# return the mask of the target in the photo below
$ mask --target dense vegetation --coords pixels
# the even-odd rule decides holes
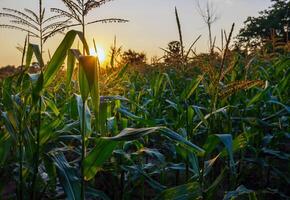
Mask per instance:
[[[83,32],[69,30],[46,66],[42,66],[38,73],[28,73],[33,54],[39,63],[44,63],[38,45],[24,44],[23,59],[24,64],[19,72],[1,81],[0,108],[0,196],[4,199],[175,199],[289,199],[290,138],[289,134],[290,106],[290,76],[289,72],[290,60],[288,41],[278,45],[271,43],[271,49],[267,43],[257,49],[244,49],[230,46],[234,25],[225,40],[225,45],[207,54],[192,55],[192,46],[187,52],[183,46],[180,22],[176,9],[176,17],[181,40],[170,42],[163,60],[158,60],[151,65],[145,64],[145,54],[129,50],[121,56],[118,47],[112,48],[111,68],[101,69],[97,57],[88,56],[89,50]],[[70,49],[77,36],[83,44],[82,55],[78,49]],[[117,53],[122,60],[118,62]]]
[[[282,0],[272,0],[273,4],[271,7],[258,13],[261,14],[257,17],[248,17],[245,23],[245,27],[240,30],[238,37],[240,44],[243,44],[243,46],[259,47],[263,46],[270,41],[280,44],[284,42],[288,43],[290,34],[290,1]],[[280,46],[283,47],[283,45]]]

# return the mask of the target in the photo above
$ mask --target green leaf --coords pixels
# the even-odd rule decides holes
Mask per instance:
[[[195,175],[199,175],[200,171],[199,166],[198,157],[193,153],[187,149],[182,146],[177,146],[176,149],[177,153],[182,157],[184,161],[187,161],[188,160],[191,167]]]
[[[151,86],[153,90],[153,94],[155,98],[156,97],[161,94],[162,87],[163,81],[165,76],[162,74],[157,74],[152,80],[151,84],[152,84]]]
[[[0,136],[0,166],[4,166],[2,165],[4,164],[6,159],[10,152],[10,148],[12,144],[12,141],[10,135],[7,133],[1,133]]]
[[[95,81],[97,77],[97,69],[98,67],[97,62],[97,58],[94,56],[80,56],[79,59],[80,68],[82,68],[85,73],[88,83],[90,90],[92,89],[95,83]]]
[[[110,198],[103,192],[102,191],[91,188],[87,188],[86,191],[86,196],[93,197],[99,199],[106,200],[110,200]]]
[[[56,118],[55,120],[48,122],[50,123],[45,123],[43,122],[40,129],[40,142],[41,148],[45,148],[45,144],[52,141],[54,137],[56,137],[59,135],[55,133],[55,131],[60,124],[62,123],[62,119],[60,118]]]
[[[290,112],[290,106],[288,106],[278,101],[278,100],[273,99],[271,100],[270,100],[266,103],[270,103],[282,106],[289,114]]]
[[[200,119],[201,120],[199,124],[195,127],[194,132],[203,122],[208,128],[209,126],[209,124],[207,120],[213,113],[211,113],[205,116],[204,115],[201,110],[200,107],[196,106],[193,106],[195,112]]]
[[[81,54],[79,51],[80,50],[75,49],[71,49],[68,51],[67,62],[67,70],[66,85],[67,91],[70,86],[73,73],[75,67],[76,59],[78,59]]]
[[[230,164],[232,168],[234,165],[233,149],[233,142],[232,135],[230,134],[216,134],[215,137],[216,135],[219,139],[224,145],[226,149],[230,159]]]
[[[36,82],[33,87],[32,96],[32,97],[34,104],[38,101],[41,95],[42,94],[40,94],[43,88],[43,73],[41,72]]]
[[[92,101],[93,105],[93,110],[95,114],[96,118],[96,121],[99,121],[100,113],[100,92],[99,79],[98,77],[95,81],[93,86],[90,92],[91,94]],[[99,73],[98,71],[97,74]]]
[[[117,142],[109,140],[104,140],[106,139],[98,138],[95,146],[86,157],[84,161],[84,172],[85,180],[91,180],[101,168],[101,167],[106,160],[110,157],[117,144]]]
[[[96,114],[97,122],[98,120],[100,101],[99,80],[99,62],[97,57],[93,56],[80,56],[79,58],[80,68],[79,73],[80,71],[79,78],[79,83],[82,96],[85,101],[88,97],[89,93],[91,94],[92,100],[94,107],[94,111]]]
[[[59,177],[60,182],[67,196],[67,199],[72,200],[80,200],[81,198],[80,191],[80,181],[77,175],[77,173],[75,169],[68,163],[63,154],[54,154],[56,155],[51,155],[51,159],[52,159],[56,167]]]
[[[27,70],[30,66],[32,60],[33,54],[33,50],[31,46],[30,45],[29,43],[27,50],[26,57],[26,62],[25,67]]]
[[[2,87],[2,102],[5,107],[6,111],[7,109],[8,111],[13,109],[13,102],[11,96],[12,98],[12,87],[11,87],[13,83],[13,78],[11,77],[7,77],[9,78],[4,79]]]
[[[225,147],[225,148],[230,160],[230,166],[233,172],[235,172],[234,164],[233,147],[233,142],[232,135],[230,134],[216,134],[214,135],[210,135],[207,139],[206,143],[205,143],[203,148],[205,149],[206,153],[206,154],[210,154],[216,147],[219,143],[220,142],[222,142]]]
[[[155,200],[170,200],[187,200],[198,199],[201,197],[202,193],[198,182],[192,182],[187,184],[186,184],[175,187],[170,188],[165,190],[161,192],[161,194],[156,197]]]
[[[273,156],[279,159],[285,160],[285,162],[289,161],[290,159],[290,154],[287,154],[286,152],[275,150],[268,148],[265,147],[261,149],[262,152],[267,155]]]
[[[167,82],[168,83],[171,90],[173,96],[175,97],[174,88],[171,80],[168,74],[167,73],[163,73],[163,76],[166,78]]]
[[[100,115],[100,84],[99,79],[100,79],[99,75],[100,71],[99,73],[100,64],[98,59],[96,56],[97,65],[95,71],[96,78],[94,80],[94,84],[92,88],[91,89],[91,94],[93,106],[93,109],[95,113],[96,121],[100,123],[100,119],[99,121]],[[97,123],[97,130],[99,129],[99,125]]]
[[[43,100],[46,106],[48,106],[55,115],[58,116],[60,113],[59,108],[58,110],[57,106],[53,101],[46,97],[43,97]]]
[[[165,159],[164,155],[157,150],[158,149],[154,149],[143,147],[141,148],[136,152],[140,155],[145,154],[146,154],[151,157],[154,158],[156,158],[159,162],[163,163],[165,160]]]
[[[248,107],[255,103],[261,99],[267,94],[270,89],[270,87],[268,87],[268,88],[263,91],[262,91],[258,93],[247,103],[247,107]]]
[[[226,111],[230,106],[226,106],[218,109],[213,112],[208,114],[204,116],[200,110],[200,108],[196,106],[193,107],[195,111],[199,116],[201,120],[195,127],[193,130],[194,133],[199,127],[200,126],[204,123],[207,126],[209,126],[209,122],[208,124],[207,120],[208,119],[213,116],[221,112],[222,112],[222,113]]]
[[[231,200],[243,195],[248,194],[248,195],[252,193],[254,193],[254,191],[252,190],[247,189],[245,186],[242,185],[238,187],[235,191],[231,191],[227,192],[223,199],[224,200]]]
[[[290,63],[289,56],[288,57],[282,58],[277,61],[274,65],[275,72],[275,76],[278,77],[280,73],[284,71],[285,69],[289,68]]]
[[[203,147],[203,148],[205,151],[208,156],[216,147],[219,143],[219,142],[218,138],[214,135],[212,135],[208,136],[208,137]]]
[[[199,76],[198,78],[192,80],[190,84],[184,89],[181,95],[181,99],[184,100],[188,100],[190,97],[198,87],[202,80],[203,80],[203,76]]]
[[[44,86],[46,87],[52,82],[55,77],[55,76],[63,64],[65,59],[67,55],[68,50],[70,49],[74,41],[77,34],[83,43],[88,54],[89,51],[88,46],[84,38],[82,33],[74,30],[70,30],[65,36],[63,40],[55,52],[47,66],[45,71],[44,74]]]
[[[88,137],[90,135],[91,131],[91,114],[89,108],[87,104],[85,104],[85,124],[86,136]],[[82,126],[83,122],[82,124],[83,117],[82,119],[83,101],[83,100],[80,95],[75,95],[77,103],[78,112],[80,121],[80,125]],[[82,129],[83,131],[83,127],[81,127],[81,131]]]
[[[10,135],[14,140],[16,140],[17,134],[17,127],[15,118],[12,112],[2,112],[1,115],[2,119],[3,118],[6,129]]]
[[[99,131],[102,136],[106,136],[104,134],[108,133],[107,132],[107,120],[110,116],[110,110],[111,106],[109,101],[104,101],[100,104],[99,117],[99,118],[97,122],[98,122]]]
[[[245,148],[248,142],[248,140],[245,135],[246,134],[241,134],[237,136],[236,136],[233,141],[233,152],[235,152],[243,148]],[[222,155],[226,154],[226,152],[223,152]]]
[[[150,128],[141,128],[137,129],[131,128],[127,128],[121,131],[121,133],[116,136],[112,137],[104,137],[104,139],[106,139],[116,141],[128,141],[135,140],[152,133],[158,133],[182,145],[186,148],[201,155],[205,154],[204,153],[204,150],[196,145],[187,140],[183,137],[177,133],[167,128],[163,127],[152,127]]]
[[[81,67],[79,67],[79,86],[82,99],[85,101],[87,100],[90,93],[90,90],[88,81],[85,73],[83,68]]]
[[[198,153],[198,155],[203,156],[205,152],[203,149],[196,145],[192,143],[177,133],[171,130],[172,129],[164,128],[164,127],[160,129],[160,133],[165,136],[178,143],[182,145],[189,150],[193,152]]]
[[[42,56],[38,45],[33,44],[29,44],[28,47],[26,57],[26,68],[27,70],[30,66],[32,60],[33,54],[33,52],[38,62],[40,67],[44,67],[44,64]]]
[[[114,78],[118,80],[121,79],[123,77],[129,66],[129,64],[125,64],[127,65],[124,65],[118,73],[116,78]]]
[[[46,172],[48,176],[48,186],[51,190],[55,191],[56,190],[57,182],[57,175],[56,168],[53,162],[52,163],[50,157],[46,154],[44,154],[43,159],[43,164],[45,168]]]
[[[165,189],[166,187],[161,184],[157,181],[152,178],[146,173],[145,172],[144,168],[142,171],[141,169],[137,167],[136,170],[137,171],[143,176],[148,184],[156,191],[161,191]]]
[[[226,168],[224,168],[219,175],[213,182],[205,191],[206,196],[207,198],[205,199],[214,199],[214,197],[217,191],[218,187],[221,183],[225,177]]]

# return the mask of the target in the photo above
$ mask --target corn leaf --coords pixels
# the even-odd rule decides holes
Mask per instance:
[[[121,133],[116,136],[112,137],[103,137],[106,139],[114,141],[129,141],[138,139],[152,133],[158,133],[182,145],[188,149],[194,152],[198,153],[202,155],[204,154],[204,150],[196,145],[187,140],[183,137],[177,133],[167,128],[163,127],[152,127],[150,128],[141,128],[137,129],[133,128],[128,128],[124,129]]]
[[[57,155],[52,155],[51,158],[55,165],[59,176],[60,182],[67,196],[67,199],[74,200],[79,200],[81,199],[80,190],[79,178],[77,176],[76,170],[68,163],[63,154],[55,154]]]
[[[197,199],[201,198],[202,193],[198,182],[192,182],[187,184],[186,184],[171,188],[165,190],[159,195],[154,199],[157,200],[166,200],[170,199],[175,200],[182,200]]]
[[[86,157],[84,161],[84,175],[86,180],[91,180],[101,168],[101,167],[106,160],[110,157],[117,144],[117,142],[115,141],[107,140],[100,138],[98,138],[95,146]]]
[[[74,30],[70,30],[65,36],[63,40],[53,55],[49,63],[48,64],[44,73],[44,86],[46,87],[50,84],[51,84],[57,73],[63,64],[66,57],[67,57],[67,53],[68,51],[71,47],[74,41],[76,36],[80,36],[79,37],[83,43],[88,54],[89,51],[88,46],[84,38],[82,33]]]
[[[27,70],[30,66],[32,60],[33,54],[34,54],[38,62],[40,67],[44,67],[44,64],[42,56],[38,45],[33,44],[29,44],[28,47],[26,57],[26,68]]]

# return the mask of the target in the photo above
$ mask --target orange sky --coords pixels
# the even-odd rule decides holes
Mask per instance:
[[[116,17],[131,20],[126,24],[96,24],[88,27],[87,39],[92,45],[92,38],[95,38],[96,42],[107,51],[112,43],[115,35],[117,36],[118,44],[124,47],[122,49],[132,49],[146,52],[149,57],[155,55],[159,56],[163,54],[159,47],[166,47],[167,43],[173,40],[178,40],[178,35],[174,12],[174,6],[178,8],[182,25],[183,35],[185,42],[185,46],[189,46],[192,41],[200,34],[202,34],[201,40],[197,43],[196,48],[198,52],[207,51],[207,29],[196,9],[196,0],[114,0],[93,11],[89,18],[92,19],[98,19],[110,17]],[[259,11],[265,9],[270,6],[270,0],[212,0],[216,7],[219,18],[217,22],[213,25],[213,32],[217,34],[217,43],[219,46],[219,33],[222,28],[229,30],[234,21],[236,24],[236,33],[242,25],[247,16],[257,16]],[[0,34],[1,43],[0,58],[0,66],[4,66],[9,64],[20,65],[21,55],[16,48],[17,44],[23,44],[26,33],[5,29],[1,29]],[[25,7],[32,9],[37,9],[37,1],[33,0],[0,0],[0,8],[7,7],[21,10]],[[64,36],[59,34],[47,43],[44,49],[46,56],[48,48],[53,53],[58,44]],[[63,7],[61,0],[44,0],[45,7]],[[4,18],[0,18],[0,25],[8,21]]]

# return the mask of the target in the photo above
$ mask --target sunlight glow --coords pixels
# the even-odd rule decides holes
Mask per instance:
[[[97,48],[97,52],[96,53],[95,48],[91,48],[90,51],[90,55],[94,56],[98,56],[100,63],[103,63],[106,59],[106,54],[104,48],[100,46],[95,47]]]

